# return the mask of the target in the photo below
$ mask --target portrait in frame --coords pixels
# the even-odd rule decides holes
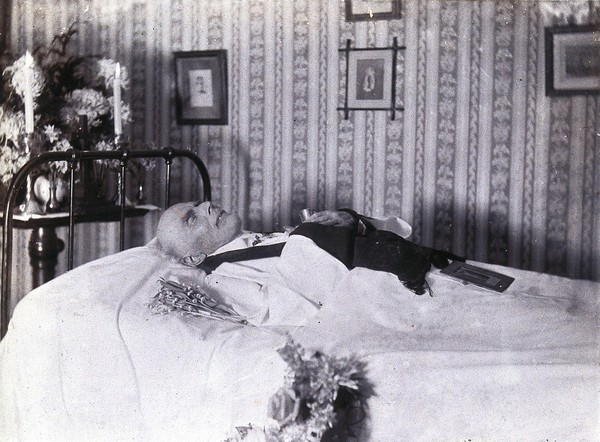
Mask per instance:
[[[348,107],[352,109],[388,109],[392,106],[393,62],[393,52],[388,49],[367,49],[363,50],[353,50],[348,53]]]
[[[227,50],[208,50],[203,51],[175,52],[176,100],[176,109],[177,123],[182,125],[187,124],[224,125],[228,124]]]
[[[546,95],[567,95],[600,94],[600,26],[560,26],[545,28]]]

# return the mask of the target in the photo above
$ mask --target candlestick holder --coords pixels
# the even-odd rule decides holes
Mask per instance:
[[[121,202],[121,198],[122,192],[125,193],[124,183],[125,177],[122,175],[127,173],[127,168],[125,168],[122,174],[120,171],[117,174],[117,185],[116,192],[114,197],[114,201],[118,206]],[[116,150],[124,150],[128,148],[129,144],[128,139],[121,134],[116,134],[114,140],[114,145]]]
[[[39,204],[36,200],[33,194],[33,186],[31,174],[27,174],[26,185],[25,199],[15,210],[16,213],[21,214],[39,214],[43,212]],[[29,156],[31,149],[31,141],[30,134],[26,134],[23,139],[26,155]]]
[[[120,134],[119,135],[115,135],[114,140],[113,142],[116,149],[126,148],[129,144],[129,143],[126,137]]]

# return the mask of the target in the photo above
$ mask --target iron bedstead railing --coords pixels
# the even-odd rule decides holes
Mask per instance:
[[[39,154],[28,161],[15,175],[8,189],[5,202],[3,215],[2,250],[2,274],[0,298],[0,340],[4,337],[7,330],[9,318],[9,303],[11,284],[12,252],[14,211],[18,192],[25,185],[29,175],[35,168],[45,164],[65,160],[68,164],[68,172],[69,192],[67,266],[70,271],[73,267],[74,227],[75,221],[75,179],[77,165],[82,161],[105,160],[119,160],[118,183],[120,200],[118,204],[120,208],[119,229],[119,244],[120,250],[124,250],[125,238],[126,199],[125,195],[127,162],[133,159],[148,158],[164,159],[166,164],[165,173],[165,207],[170,206],[171,166],[174,158],[180,157],[190,159],[198,170],[202,180],[204,201],[209,201],[211,197],[211,187],[208,171],[203,161],[194,153],[187,150],[168,148],[157,150],[131,150],[122,148],[114,151],[85,151],[71,150],[63,152],[48,152]]]

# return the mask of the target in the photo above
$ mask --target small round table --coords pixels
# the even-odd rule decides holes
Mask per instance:
[[[54,278],[56,266],[60,252],[64,249],[65,242],[56,235],[56,227],[69,226],[69,218],[68,213],[41,214],[14,214],[13,219],[13,228],[31,230],[28,246],[32,276],[32,284],[34,288]],[[120,220],[120,206],[105,206],[89,207],[79,213],[74,213],[74,223],[91,222],[112,222]],[[125,207],[125,218],[140,217],[153,210],[157,210],[157,206],[146,206]]]

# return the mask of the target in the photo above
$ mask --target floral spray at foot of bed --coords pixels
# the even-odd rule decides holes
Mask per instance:
[[[353,356],[349,357],[337,357],[318,352],[310,352],[290,339],[277,352],[288,365],[284,385],[271,398],[267,412],[270,422],[263,427],[251,424],[237,426],[226,442],[243,441],[312,442],[358,440],[360,431],[365,422],[368,397],[373,395],[373,387],[366,377],[366,363]]]

